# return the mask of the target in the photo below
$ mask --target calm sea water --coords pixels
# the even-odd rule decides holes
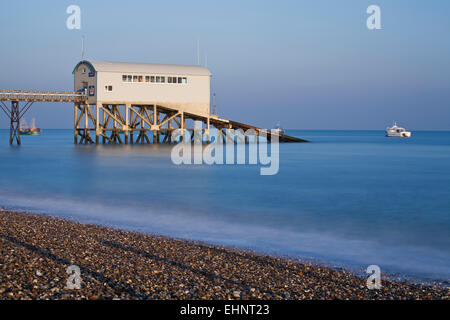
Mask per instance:
[[[362,269],[371,264],[378,264],[383,272],[392,272],[425,279],[448,280],[450,276],[450,132],[414,132],[411,139],[385,138],[382,131],[288,131],[292,135],[312,140],[311,144],[281,144],[280,149],[280,172],[273,176],[260,176],[258,166],[210,166],[206,165],[176,166],[170,161],[170,148],[165,146],[74,146],[72,130],[47,130],[40,136],[24,136],[22,147],[9,147],[7,130],[0,130],[0,205],[53,214],[86,222],[252,249],[273,254],[309,258],[337,265]]]

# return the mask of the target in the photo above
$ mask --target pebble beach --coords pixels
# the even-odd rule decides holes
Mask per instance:
[[[366,287],[366,280],[351,272],[305,263],[294,262],[286,259],[260,255],[249,252],[201,243],[80,223],[45,215],[13,212],[0,208],[0,299],[93,299],[235,299],[239,300],[258,299],[420,299],[450,299],[449,290],[445,287],[382,279],[382,289],[370,290]],[[66,271],[73,264],[80,268],[81,289],[70,289],[66,281],[70,276]]]

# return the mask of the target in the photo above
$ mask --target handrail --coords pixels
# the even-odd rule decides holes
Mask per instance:
[[[0,90],[0,94],[13,94],[42,95],[50,95],[48,94],[57,95],[69,95],[80,96],[84,96],[87,94],[83,92],[73,91],[44,91],[38,90],[40,91],[34,90]]]
[[[0,101],[11,100],[17,99],[18,100],[48,101],[55,100],[81,101],[87,99],[87,92],[71,91],[59,91],[25,90],[0,90]]]

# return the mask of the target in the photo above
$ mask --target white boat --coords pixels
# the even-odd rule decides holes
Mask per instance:
[[[407,138],[411,137],[411,133],[410,131],[406,131],[404,128],[397,126],[397,124],[395,121],[394,124],[392,127],[387,127],[386,130],[386,137],[407,137]]]
[[[281,135],[282,135],[286,132],[281,128],[280,123],[279,121],[276,126],[273,130],[276,134]]]

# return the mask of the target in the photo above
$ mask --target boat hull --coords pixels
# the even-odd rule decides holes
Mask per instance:
[[[411,137],[411,132],[403,132],[399,133],[386,133],[386,137],[392,137],[396,138],[394,137],[401,138],[407,138]]]
[[[21,130],[19,131],[20,135],[40,135],[41,131],[39,130],[34,130],[36,131],[30,130]]]

